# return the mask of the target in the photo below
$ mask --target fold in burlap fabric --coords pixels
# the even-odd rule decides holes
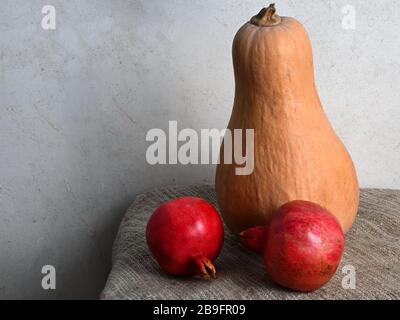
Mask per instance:
[[[269,281],[264,271],[262,257],[247,251],[239,244],[236,238],[226,231],[224,247],[216,263],[218,278],[212,282],[195,279],[183,279],[166,276],[160,269],[149,253],[145,239],[145,231],[147,220],[155,209],[163,202],[173,198],[184,196],[196,196],[204,198],[216,205],[215,192],[212,186],[203,185],[188,187],[166,187],[138,196],[127,212],[121,224],[113,249],[113,267],[101,296],[102,299],[400,299],[400,191],[382,190],[362,190],[359,213],[354,227],[346,237],[346,249],[341,265],[332,281],[319,291],[308,294],[297,293],[280,288]],[[345,272],[348,265],[354,267],[356,272],[356,289],[344,289],[341,283],[348,284]]]

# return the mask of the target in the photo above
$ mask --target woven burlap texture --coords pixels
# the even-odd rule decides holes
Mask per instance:
[[[183,279],[171,277],[164,274],[150,255],[145,239],[146,224],[153,211],[163,202],[177,197],[188,196],[202,197],[216,206],[215,189],[207,184],[187,187],[165,187],[137,196],[121,223],[113,248],[113,266],[105,287],[101,295],[101,299],[266,299],[270,300],[285,299],[400,299],[400,191],[386,190],[362,190],[360,208],[355,225],[346,237],[346,249],[341,265],[332,281],[320,290],[307,294],[293,292],[280,288],[269,281],[264,271],[262,258],[244,249],[230,232],[226,230],[224,247],[216,263],[218,278],[212,282],[196,279]],[[345,266],[354,266],[356,273],[356,289],[344,289],[342,285],[346,270]]]

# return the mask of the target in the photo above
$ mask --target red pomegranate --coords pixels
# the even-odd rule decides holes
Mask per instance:
[[[282,286],[294,290],[304,292],[316,291],[332,279],[340,263],[344,248],[344,235],[338,220],[327,210],[316,204],[305,201],[293,201],[282,206],[267,226],[249,229],[241,234],[242,241],[244,245],[256,252],[263,252],[265,265],[267,273],[272,280]]]
[[[218,212],[213,206],[203,199],[190,197],[172,200],[161,205],[152,215],[147,225],[146,236],[148,245],[152,254],[160,266],[166,273],[176,276],[193,276],[197,275],[207,279],[215,277],[216,271],[213,263],[220,253],[223,243],[224,233],[223,224]]]
[[[263,254],[264,248],[265,239],[267,234],[267,230],[268,225],[266,226],[260,226],[252,228],[251,228],[240,233],[240,238],[243,245],[248,249],[257,253]]]

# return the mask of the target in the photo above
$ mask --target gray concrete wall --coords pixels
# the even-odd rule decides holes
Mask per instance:
[[[0,298],[97,298],[110,268],[110,250],[120,218],[136,194],[160,185],[175,183],[213,182],[213,166],[149,166],[145,159],[147,131],[152,128],[167,128],[169,120],[178,120],[180,128],[224,128],[231,112],[234,88],[230,48],[235,31],[264,5],[266,1],[214,1],[108,0],[90,1],[82,0],[48,1],[2,0],[0,14]],[[314,46],[317,84],[325,109],[337,131],[353,155],[363,187],[400,188],[400,93],[398,82],[400,71],[400,1],[276,1],[280,13],[297,17],[308,29]],[[41,267],[47,263],[57,268],[57,291],[44,291],[41,287]],[[50,4],[56,8],[57,30],[42,30],[42,6]],[[343,8],[352,4],[356,10],[356,28],[348,30],[342,26]]]

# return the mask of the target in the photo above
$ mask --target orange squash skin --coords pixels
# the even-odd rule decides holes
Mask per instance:
[[[293,18],[282,17],[279,24],[272,26],[257,26],[249,22],[238,31],[233,44],[233,57],[236,87],[233,110],[228,129],[255,129],[254,154],[254,169],[253,174],[246,176],[235,175],[236,164],[223,164],[224,143],[221,148],[221,164],[218,165],[216,175],[216,190],[218,203],[225,222],[231,231],[237,234],[251,227],[266,224],[278,208],[289,201],[304,200],[316,203],[326,208],[336,216],[345,232],[350,229],[355,219],[359,203],[359,188],[356,172],[351,157],[331,126],[324,112],[315,86],[313,60],[310,40],[304,27]]]

